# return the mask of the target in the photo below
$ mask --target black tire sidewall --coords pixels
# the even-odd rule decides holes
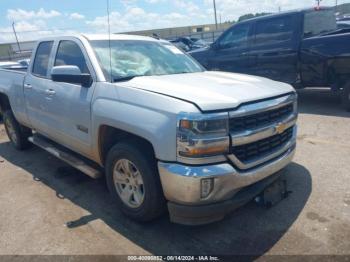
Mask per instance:
[[[11,111],[5,111],[3,115],[3,119],[6,132],[8,137],[15,148],[20,149],[22,148],[21,141],[21,139],[20,128]],[[17,139],[17,143],[13,141],[10,135],[8,130],[8,126],[7,121],[11,122],[11,126],[12,125],[16,135]]]
[[[30,145],[29,141],[27,140],[29,136],[29,131],[27,132],[22,128],[15,118],[12,112],[13,111],[5,111],[3,114],[3,120],[6,132],[11,142],[16,149],[21,150],[28,148]],[[17,142],[14,142],[11,138],[9,134],[7,123],[7,121],[11,122],[11,126],[12,125],[17,138]]]
[[[145,152],[141,153],[139,146],[131,142],[132,143],[121,143],[116,145],[109,151],[106,162],[106,177],[107,185],[113,199],[124,214],[133,219],[139,221],[149,221],[157,217],[163,213],[165,205],[164,198],[160,183],[159,177],[154,158],[148,155],[149,152]],[[113,176],[113,170],[116,163],[120,159],[127,159],[134,163],[137,168],[140,172],[143,180],[145,193],[144,200],[141,206],[137,208],[132,208],[124,204],[120,198],[114,185]]]

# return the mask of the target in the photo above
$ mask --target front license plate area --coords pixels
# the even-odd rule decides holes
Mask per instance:
[[[288,195],[292,192],[287,190],[287,182],[285,179],[281,179],[279,178],[271,184],[265,188],[263,192],[255,198],[255,202],[259,205],[263,206],[267,208],[271,208],[273,206],[277,204],[282,200],[288,197]]]

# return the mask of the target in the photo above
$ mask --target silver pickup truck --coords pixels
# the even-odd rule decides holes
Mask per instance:
[[[138,221],[152,220],[168,210],[171,221],[184,224],[204,224],[222,219],[227,213],[252,199],[266,187],[278,178],[281,169],[291,162],[296,146],[297,95],[290,85],[258,77],[240,74],[206,71],[190,57],[168,42],[146,37],[125,35],[79,35],[73,36],[47,38],[38,42],[27,72],[15,70],[0,70],[0,104],[6,130],[10,140],[17,149],[22,150],[34,144],[53,154],[91,177],[96,178],[104,174],[111,195],[124,214]]]

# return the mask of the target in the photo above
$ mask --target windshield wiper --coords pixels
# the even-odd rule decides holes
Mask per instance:
[[[128,76],[116,78],[113,79],[113,82],[117,82],[128,81],[136,77],[140,77],[145,75],[130,75],[132,76]]]

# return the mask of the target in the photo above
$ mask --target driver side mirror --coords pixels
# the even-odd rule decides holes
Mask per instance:
[[[88,88],[92,85],[93,80],[90,74],[82,73],[78,66],[72,65],[64,65],[62,66],[54,66],[51,71],[51,77],[53,81],[58,82],[64,82],[74,84],[80,84],[84,87]]]

